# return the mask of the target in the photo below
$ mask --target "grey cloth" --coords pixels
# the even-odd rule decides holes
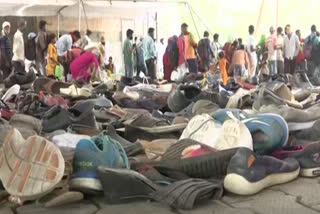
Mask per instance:
[[[45,64],[45,58],[48,45],[47,40],[47,33],[43,31],[39,31],[38,34],[38,36],[36,38],[36,66],[38,71],[43,75],[47,74],[46,73]]]
[[[288,122],[308,122],[318,120],[320,119],[320,113],[319,108],[320,110],[320,104],[316,104],[309,108],[303,110],[290,107],[283,105],[265,105],[260,108],[259,112],[262,113],[274,113],[280,115]]]

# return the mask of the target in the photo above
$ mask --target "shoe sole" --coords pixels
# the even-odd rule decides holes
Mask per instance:
[[[31,200],[36,199],[44,195],[53,190],[63,177],[65,165],[64,164],[64,160],[60,151],[55,145],[43,138],[38,136],[34,136],[30,137],[25,141],[17,129],[11,129],[7,135],[0,151],[0,178],[6,190],[12,195],[17,196],[25,200]]]
[[[98,192],[103,191],[103,188],[101,183],[100,180],[91,178],[73,178],[70,182],[70,189],[75,190],[76,190],[87,193]]]
[[[255,182],[250,182],[243,177],[243,176],[233,173],[227,175],[224,180],[224,186],[226,190],[232,193],[240,195],[252,195],[257,193],[264,189],[264,188],[279,184],[286,183],[293,180],[299,175],[300,169],[299,167],[298,169],[292,172],[284,173],[278,173],[270,175],[259,181]]]
[[[303,177],[316,177],[320,176],[320,167],[316,167],[316,168],[305,169],[301,169],[300,172],[300,176]]]
[[[196,157],[188,158],[184,159],[166,160],[153,165],[157,166],[161,166],[180,171],[193,178],[204,178],[202,179],[211,178],[218,178],[218,179],[222,178],[227,174],[227,170],[229,163],[231,159],[237,151],[239,149],[230,149],[222,151],[214,152],[210,154]]]
[[[305,122],[289,122],[288,125],[290,131],[295,131],[307,129],[312,128],[312,127],[316,122],[318,120],[313,120],[315,121]]]

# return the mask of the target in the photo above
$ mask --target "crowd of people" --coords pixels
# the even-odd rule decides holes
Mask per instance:
[[[161,63],[164,69],[164,79],[168,81],[172,81],[172,72],[178,72],[180,77],[187,73],[203,73],[220,71],[222,83],[226,84],[229,76],[255,83],[277,78],[279,76],[287,74],[294,74],[297,70],[305,72],[312,76],[318,64],[319,53],[319,33],[313,24],[311,28],[311,34],[306,37],[306,39],[301,38],[301,33],[298,29],[294,34],[290,25],[286,25],[283,33],[283,27],[278,27],[275,29],[272,25],[269,30],[270,34],[264,41],[257,43],[254,36],[255,30],[254,26],[249,26],[248,33],[248,37],[245,41],[241,38],[228,42],[223,45],[219,44],[219,34],[214,34],[212,43],[210,40],[208,31],[204,32],[203,38],[197,43],[193,35],[188,30],[188,24],[181,24],[181,32],[180,36],[174,36],[168,39],[166,51],[162,55],[157,55],[154,34],[155,29],[150,27],[147,38],[141,40],[139,44],[132,43],[134,33],[130,28],[127,32],[127,39],[124,46],[124,57],[126,76],[131,80],[135,72],[138,77],[141,71],[153,80],[156,80],[155,69],[155,65]]]
[[[249,26],[247,40],[240,38],[220,46],[218,34],[214,34],[211,42],[209,32],[205,32],[198,43],[185,22],[181,27],[181,35],[169,37],[166,49],[162,38],[157,45],[154,28],[149,28],[146,37],[134,37],[134,31],[128,28],[123,46],[124,74],[120,80],[111,78],[118,71],[111,56],[105,64],[106,53],[104,36],[97,45],[91,40],[92,32],[88,29],[82,38],[78,30],[60,36],[47,32],[47,23],[40,20],[38,33],[23,34],[28,22],[20,20],[11,45],[10,34],[11,23],[3,22],[0,40],[0,79],[5,84],[0,84],[0,203],[8,204],[9,211],[35,213],[51,213],[56,210],[70,212],[95,213],[106,203],[110,204],[125,203],[132,200],[150,200],[162,203],[177,211],[181,209],[192,209],[202,201],[211,199],[220,200],[226,192],[244,196],[256,194],[271,186],[291,182],[299,176],[312,178],[320,176],[320,116],[319,33],[313,24],[309,37],[303,39],[298,29],[294,34],[289,24],[285,29],[270,27],[268,37],[256,42],[254,26]]]
[[[54,79],[58,79],[66,81],[69,75],[73,78],[68,81],[82,81],[89,82],[90,78],[95,79],[94,75],[101,69],[108,69],[113,73],[115,69],[111,56],[107,64],[104,63],[105,53],[105,42],[104,37],[101,37],[100,44],[94,45],[90,38],[92,32],[88,30],[82,39],[80,32],[76,30],[68,34],[62,35],[58,38],[54,33],[47,32],[47,22],[42,20],[39,23],[39,29],[37,33],[32,32],[27,35],[26,41],[23,34],[24,30],[27,26],[27,22],[21,19],[18,23],[18,29],[14,35],[12,45],[9,36],[11,28],[11,24],[5,20],[2,25],[2,35],[0,39],[0,43],[1,59],[0,63],[1,75],[1,80],[7,84],[13,85],[7,82],[12,81],[14,75],[27,76],[32,66],[36,76],[45,76]],[[26,80],[21,82],[14,82],[21,84],[32,82],[35,78]],[[62,71],[57,75],[57,70]]]

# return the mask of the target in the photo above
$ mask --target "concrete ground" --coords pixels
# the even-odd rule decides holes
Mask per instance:
[[[267,189],[253,196],[246,197],[233,195],[228,193],[220,200],[213,200],[200,205],[192,210],[173,210],[163,205],[153,202],[147,201],[143,201],[126,204],[116,205],[109,205],[103,202],[103,199],[87,199],[79,203],[67,205],[62,207],[48,209],[42,208],[34,204],[25,205],[20,207],[9,203],[0,204],[0,214],[56,214],[126,214],[165,214],[169,213],[186,214],[313,214],[320,213],[320,178],[309,179],[305,178],[300,178],[290,183],[276,186]]]

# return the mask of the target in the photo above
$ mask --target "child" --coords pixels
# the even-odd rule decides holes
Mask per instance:
[[[226,61],[225,55],[223,51],[222,50],[219,54],[219,66],[220,70],[223,83],[224,87],[226,85],[228,80],[228,76],[226,68],[227,64],[227,59]]]
[[[58,64],[57,55],[57,51],[55,46],[56,40],[56,35],[54,34],[50,34],[48,37],[49,44],[48,47],[48,55],[47,72],[47,77],[55,79],[55,71],[56,67]]]

